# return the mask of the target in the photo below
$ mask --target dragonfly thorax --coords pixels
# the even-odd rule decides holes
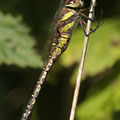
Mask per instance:
[[[84,6],[84,0],[66,0],[64,4],[65,4],[66,8],[67,7],[75,8],[82,7]]]

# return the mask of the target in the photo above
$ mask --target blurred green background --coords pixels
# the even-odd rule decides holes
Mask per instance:
[[[35,85],[38,77],[42,69],[43,65],[47,59],[50,43],[52,23],[54,23],[54,16],[56,12],[60,5],[60,0],[0,0],[0,120],[19,120],[26,106]],[[112,1],[114,0],[97,0],[96,14],[97,20],[100,16],[100,9],[103,9],[104,14],[103,19],[104,23],[95,33],[91,34],[88,47],[86,61],[84,69],[83,80],[81,86],[75,120],[120,120],[120,0]],[[31,120],[68,120],[71,106],[74,87],[76,80],[81,53],[82,46],[84,37],[83,33],[79,25],[74,30],[71,41],[67,50],[66,51],[55,64],[48,76],[35,105],[31,118]],[[84,7],[89,7],[90,2],[89,0],[85,0],[86,6]],[[97,22],[92,24],[92,28],[94,28]]]

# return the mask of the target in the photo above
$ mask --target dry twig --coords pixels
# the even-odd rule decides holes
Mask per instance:
[[[78,97],[80,86],[81,81],[82,77],[83,70],[85,59],[87,49],[89,36],[85,36],[84,41],[82,53],[81,59],[79,67],[79,70],[76,83],[74,94],[72,106],[69,120],[74,120],[76,108]],[[90,32],[91,24],[91,22],[92,21],[88,20],[86,29],[86,33],[89,34]],[[94,5],[95,7],[96,0],[92,0],[91,3],[91,7],[90,11],[94,11]],[[89,18],[93,19],[91,18],[93,18],[93,13],[95,12],[90,12],[89,14]]]

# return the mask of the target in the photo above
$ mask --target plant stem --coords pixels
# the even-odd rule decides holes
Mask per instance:
[[[89,36],[85,36],[84,41],[83,47],[82,54],[80,62],[78,74],[75,88],[73,99],[71,111],[69,120],[74,120],[75,116],[76,107],[78,99],[79,92],[82,76],[83,70],[86,54],[88,44]],[[89,18],[91,18],[92,20],[93,17],[95,2],[96,4],[96,0],[92,0],[91,3],[91,7],[90,11],[93,11],[93,12],[90,12],[89,14]],[[86,29],[86,33],[89,34],[91,26],[91,22],[92,21],[88,20]]]

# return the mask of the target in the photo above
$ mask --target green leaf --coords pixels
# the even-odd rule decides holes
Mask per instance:
[[[108,71],[107,75],[105,76],[101,79],[100,80],[101,83],[96,84],[98,85],[93,85],[93,87],[89,89],[87,94],[88,94],[85,100],[78,107],[76,117],[81,120],[119,120],[120,118],[120,70],[120,59],[118,63],[119,64],[116,64],[112,70]],[[105,82],[107,81],[107,83],[105,86]],[[104,88],[103,86],[104,83]]]
[[[103,71],[104,69],[109,68],[120,58],[120,32],[119,25],[120,27],[119,17],[115,19],[106,19],[104,20],[104,24],[94,33],[91,34],[89,40],[86,59],[85,63],[84,72],[83,76],[85,77],[87,75],[94,75]],[[84,38],[83,33],[80,29],[76,29],[73,33],[73,35],[69,46],[65,53],[66,54],[63,54],[61,58],[61,62],[64,66],[68,67],[75,63],[78,63],[80,60],[82,48]],[[77,68],[73,76],[74,81],[75,80],[77,73],[76,73],[78,68]],[[93,29],[95,26],[94,24],[94,26]]]
[[[22,20],[20,16],[16,17],[11,16],[13,15],[8,14],[4,15],[1,11],[0,13],[0,64],[15,65],[19,66],[20,67],[28,67],[26,66],[33,67],[41,67],[42,65],[41,57],[39,56],[34,47],[36,43],[35,42],[34,38],[30,35],[30,29],[27,25],[23,24]]]

